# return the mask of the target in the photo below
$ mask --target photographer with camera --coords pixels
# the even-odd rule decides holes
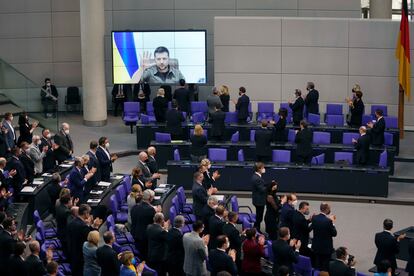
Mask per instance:
[[[355,276],[356,274],[355,267],[354,267],[356,263],[354,256],[349,254],[347,248],[345,247],[340,247],[335,250],[336,255],[336,259],[329,262],[329,275],[342,276]]]

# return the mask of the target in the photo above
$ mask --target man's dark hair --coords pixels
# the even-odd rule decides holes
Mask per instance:
[[[23,254],[25,250],[26,246],[23,242],[18,241],[15,245],[14,251],[14,255],[17,256],[19,256]]]
[[[106,244],[108,244],[114,240],[114,237],[112,232],[110,231],[106,231],[103,235],[103,239]]]
[[[255,173],[256,172],[260,172],[258,171],[264,167],[264,163],[260,162],[256,162],[254,166]]]
[[[186,83],[184,79],[180,79],[179,82],[180,86],[185,86]]]
[[[60,203],[64,205],[68,204],[70,202],[71,198],[70,194],[67,194],[63,195],[60,199]]]
[[[47,81],[51,81],[51,79],[49,78],[45,78],[44,83],[49,82]]]
[[[261,123],[261,127],[266,128],[267,128],[268,124],[268,121],[266,119],[262,119]]]
[[[302,94],[300,89],[295,89],[295,95],[300,96],[302,95],[300,94]]]
[[[215,211],[215,214],[219,216],[223,216],[225,211],[226,210],[224,206],[220,205],[218,206],[217,207]]]
[[[202,221],[198,220],[193,224],[193,230],[196,232],[200,231],[204,226]]]
[[[310,82],[309,81],[308,86],[310,89],[314,89],[315,86],[313,82]]]
[[[288,114],[288,110],[285,108],[280,108],[278,114],[280,116],[284,116],[282,117],[286,118]]]
[[[11,119],[9,118],[13,116],[14,115],[10,112],[6,112],[4,115],[4,118],[7,120]]]
[[[42,134],[44,137],[43,133],[44,134],[46,130],[50,132],[51,131],[47,128],[45,128],[42,130]]]
[[[346,257],[347,251],[346,253],[347,249],[346,247],[340,247],[336,249],[335,254],[336,252],[336,257],[339,259],[344,259]]]
[[[58,270],[58,263],[54,261],[50,261],[52,262],[47,263],[46,268],[48,274],[56,274]]]
[[[242,87],[239,88],[239,91],[243,93],[246,93],[246,88],[242,86]]]
[[[228,213],[228,220],[231,222],[236,223],[237,221],[238,213],[231,211]]]
[[[376,109],[375,113],[379,116],[383,116],[383,110],[381,109]]]
[[[93,150],[97,148],[98,146],[98,142],[94,140],[90,142],[89,148]]]
[[[20,153],[20,148],[16,146],[11,149],[11,153],[14,155],[18,155],[16,154]]]
[[[169,57],[169,51],[166,47],[162,46],[157,47],[154,51],[154,58],[156,54],[166,53],[165,52],[168,54]]]
[[[320,210],[321,212],[326,214],[330,209],[330,207],[328,203],[324,203],[324,202],[320,204]]]
[[[289,193],[291,194],[287,194],[287,200],[288,202],[291,201],[289,202],[293,201],[293,196],[296,194],[293,193]]]
[[[82,216],[88,213],[90,213],[91,209],[91,207],[87,204],[81,204],[79,207],[78,214],[79,212],[79,216]]]
[[[105,136],[101,137],[100,137],[98,141],[99,141],[99,145],[102,146],[104,145],[107,138],[108,137],[103,137]]]
[[[198,171],[196,172],[195,172],[193,176],[195,180],[196,179],[201,175],[202,175],[202,173]]]
[[[279,238],[284,238],[288,236],[289,234],[289,228],[287,227],[282,227],[279,229],[278,236],[279,234]]]
[[[393,221],[390,219],[385,219],[383,223],[383,226],[385,230],[390,231],[393,227]]]
[[[227,241],[227,236],[225,235],[220,235],[216,238],[217,244],[217,248],[221,248]]]
[[[12,225],[13,225],[14,219],[15,218],[9,217],[8,217],[4,219],[2,223],[3,227],[5,230],[9,230]]]
[[[247,229],[245,233],[246,233],[246,237],[247,239],[251,239],[255,237],[257,232],[255,228],[249,228],[251,229]]]
[[[309,206],[309,203],[305,201],[301,201],[303,202],[300,202],[299,206],[299,210],[303,209],[304,207]]]
[[[357,98],[362,98],[363,94],[361,91],[356,91],[355,94]]]
[[[277,276],[285,276],[289,275],[289,268],[285,266],[280,266],[277,272]]]
[[[301,119],[300,124],[303,128],[307,128],[308,127],[308,123],[304,120],[302,120]]]

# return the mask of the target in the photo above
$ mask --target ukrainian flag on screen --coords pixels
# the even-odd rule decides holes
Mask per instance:
[[[131,81],[132,77],[139,67],[135,44],[133,34],[132,32],[113,32],[113,66],[114,74],[113,72],[114,79],[114,83],[127,83]]]

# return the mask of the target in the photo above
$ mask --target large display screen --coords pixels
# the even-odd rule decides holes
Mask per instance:
[[[196,31],[112,31],[112,38],[113,78],[114,84],[122,84],[143,82],[147,82],[151,84],[174,84],[178,83],[180,79],[184,79],[187,83],[197,83],[201,84],[206,83],[206,30]]]

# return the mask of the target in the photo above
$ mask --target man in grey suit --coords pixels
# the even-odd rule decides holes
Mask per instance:
[[[13,114],[9,112],[8,112],[6,113],[5,114],[4,119],[2,123],[2,126],[6,135],[6,141],[7,151],[9,154],[11,150],[16,144],[16,136],[14,128],[12,124],[13,118]]]
[[[41,143],[40,137],[37,135],[33,135],[32,139],[32,143],[30,146],[29,151],[29,155],[31,159],[32,159],[34,163],[34,167],[35,175],[40,175],[43,171],[43,158],[45,157],[48,150],[48,146],[44,146],[41,152],[39,147]]]
[[[202,221],[198,221],[193,224],[193,232],[187,233],[183,236],[183,244],[185,253],[184,262],[184,271],[187,276],[202,276],[207,275],[206,262],[208,255],[208,251],[207,246],[209,242],[209,235],[206,235],[201,238],[200,235],[204,228]]]
[[[215,86],[213,89],[212,95],[210,95],[208,96],[206,101],[208,106],[208,111],[209,115],[215,112],[215,108],[218,107],[218,109],[221,109],[223,106],[219,96],[219,92],[217,88]]]
[[[151,181],[153,185],[152,184],[152,189],[156,188],[157,180],[162,176],[158,173],[156,173],[152,174],[147,164],[148,156],[146,152],[143,151],[139,153],[138,158],[138,163],[137,167],[140,168],[143,174],[143,178],[145,183],[149,181]]]

